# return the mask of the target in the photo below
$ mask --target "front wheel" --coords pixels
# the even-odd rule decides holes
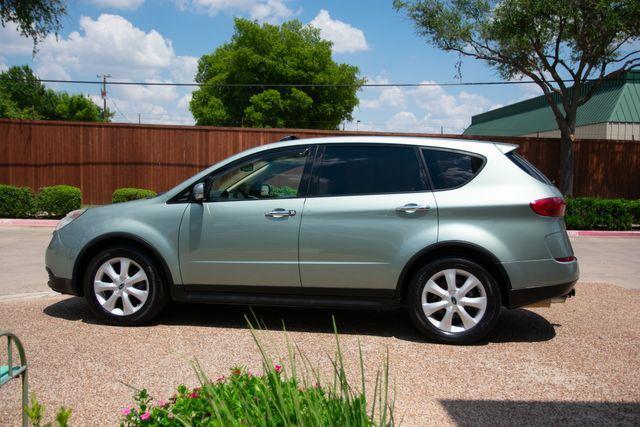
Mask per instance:
[[[494,326],[500,312],[501,300],[498,285],[490,274],[480,265],[472,261],[460,258],[444,258],[428,264],[418,271],[411,280],[408,297],[409,312],[413,322],[420,331],[429,338],[442,343],[459,344],[473,343],[485,337]]]
[[[133,326],[147,322],[157,315],[162,309],[166,302],[166,291],[163,278],[156,266],[154,260],[145,253],[129,247],[115,247],[105,249],[96,255],[90,262],[84,278],[84,294],[93,313],[101,320],[107,323],[124,326]]]

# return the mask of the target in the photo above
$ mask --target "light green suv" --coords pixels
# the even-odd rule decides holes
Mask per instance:
[[[565,204],[558,190],[535,168],[515,153],[516,145],[464,140],[361,136],[284,141],[252,149],[222,161],[155,198],[76,211],[60,221],[46,253],[46,267],[50,277],[49,286],[56,291],[85,297],[94,314],[103,321],[119,325],[138,325],[156,316],[169,301],[233,304],[392,309],[405,306],[418,329],[431,339],[449,343],[469,343],[482,338],[493,328],[501,307],[514,308],[571,295],[578,276],[578,265],[567,236],[563,219]]]

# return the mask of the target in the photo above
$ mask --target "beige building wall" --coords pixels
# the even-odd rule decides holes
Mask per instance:
[[[576,128],[576,137],[580,139],[608,139],[631,140],[640,140],[640,123],[617,123],[601,123],[582,126]],[[527,134],[519,136],[531,137],[552,138],[560,138],[560,130],[545,131]]]

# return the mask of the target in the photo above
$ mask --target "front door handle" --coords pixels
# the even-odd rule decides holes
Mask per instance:
[[[429,210],[431,206],[424,204],[426,205],[421,205],[414,203],[409,203],[402,206],[396,208],[396,211],[399,212],[406,213],[410,214],[418,212],[424,212]]]
[[[295,216],[297,211],[293,210],[287,210],[280,208],[278,208],[271,211],[265,212],[265,217],[275,218],[279,218]]]

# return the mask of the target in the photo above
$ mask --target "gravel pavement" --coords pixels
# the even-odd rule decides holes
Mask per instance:
[[[396,386],[396,420],[405,425],[459,424],[528,425],[640,424],[640,292],[612,285],[579,283],[576,298],[550,308],[522,309],[503,312],[494,333],[482,345],[459,347],[424,342],[402,312],[335,312],[348,371],[358,383],[358,342],[362,343],[367,377],[371,383],[388,349],[391,379]],[[30,387],[47,406],[50,415],[60,405],[73,407],[72,425],[112,425],[118,422],[118,410],[131,401],[131,387],[147,387],[154,397],[166,399],[180,382],[195,386],[197,380],[188,363],[196,358],[213,379],[225,373],[235,364],[242,364],[259,373],[261,368],[255,345],[243,319],[247,308],[198,305],[172,305],[153,326],[122,328],[96,324],[83,299],[58,296],[0,301],[0,328],[14,330],[24,341],[30,368]],[[327,376],[330,371],[328,356],[336,349],[331,329],[331,310],[257,309],[257,315],[273,330],[279,329],[283,318],[291,338]],[[0,393],[0,425],[19,425],[19,386],[15,384],[3,387]],[[274,356],[285,357],[284,332],[262,332],[262,339]]]

